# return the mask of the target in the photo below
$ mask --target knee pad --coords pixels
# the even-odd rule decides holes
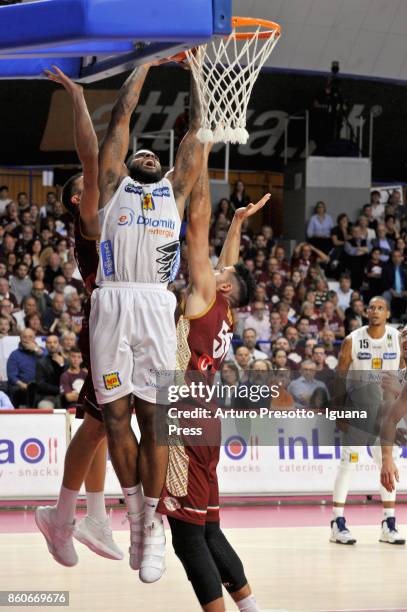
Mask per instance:
[[[168,518],[172,534],[172,542],[175,553],[183,565],[188,578],[192,585],[199,602],[203,606],[221,597],[222,597],[222,586],[220,574],[212,557],[205,539],[205,526],[195,525],[169,517]]]
[[[218,522],[206,522],[205,537],[207,544],[220,574],[224,586],[230,594],[237,591],[247,584],[247,580],[244,571],[242,562],[237,554],[221,530]]]

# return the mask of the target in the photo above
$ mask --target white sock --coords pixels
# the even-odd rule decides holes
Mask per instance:
[[[260,610],[257,605],[255,598],[253,595],[251,595],[235,603],[240,611],[245,612],[260,612]]]
[[[127,507],[129,514],[138,514],[142,511],[144,503],[144,499],[142,490],[141,483],[140,484],[127,488],[122,487],[122,489]]]
[[[144,499],[144,527],[150,527],[155,521],[162,522],[162,516],[158,514],[157,515],[156,510],[159,500],[159,498],[146,497]]]
[[[334,505],[333,510],[333,514],[335,519],[339,517],[343,517],[344,515],[344,507],[335,507]]]
[[[55,510],[54,520],[56,525],[60,527],[68,523],[71,524],[74,522],[75,513],[76,509],[76,504],[79,491],[74,491],[62,486],[61,487]]]
[[[86,491],[87,503],[87,515],[96,520],[102,522],[106,522],[107,516],[105,504],[104,491],[96,492],[90,492]]]
[[[386,519],[390,517],[394,517],[395,515],[395,508],[383,508],[384,519]]]

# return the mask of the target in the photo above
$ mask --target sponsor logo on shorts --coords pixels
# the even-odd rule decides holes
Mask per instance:
[[[181,506],[180,502],[176,499],[172,497],[165,497],[163,501],[165,506],[168,511],[173,512],[180,509],[182,507]]]
[[[155,209],[155,205],[152,194],[148,193],[144,195],[142,202],[142,210],[147,211],[154,211]]]
[[[373,358],[372,361],[372,369],[382,369],[382,358]]]
[[[397,357],[397,353],[395,352],[387,352],[383,354],[383,359],[388,360],[396,359]]]
[[[358,352],[357,357],[360,360],[367,360],[372,358],[372,357],[371,353],[365,352]]]
[[[106,277],[110,276],[114,274],[114,261],[112,245],[110,240],[101,242],[100,247],[100,253],[102,264],[103,272]]]
[[[359,456],[358,453],[353,452],[355,453],[350,453],[349,460],[352,463],[357,463],[358,461]]]
[[[118,225],[121,226],[132,226],[134,221],[134,213],[130,208],[126,207],[120,207],[120,215],[118,221]]]
[[[111,390],[115,388],[120,387],[122,384],[118,372],[112,372],[105,375],[103,375],[103,379],[106,390]]]

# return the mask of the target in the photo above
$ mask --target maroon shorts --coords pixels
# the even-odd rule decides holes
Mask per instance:
[[[158,507],[159,512],[179,520],[198,525],[203,525],[207,522],[219,522],[219,495],[217,473],[217,467],[219,460],[220,446],[184,446],[189,459],[187,482],[187,495],[183,497],[174,496],[165,486]]]
[[[101,422],[103,421],[102,411],[99,409],[94,389],[91,372],[89,370],[79,395],[78,404],[76,408],[76,418],[83,419],[86,413]]]

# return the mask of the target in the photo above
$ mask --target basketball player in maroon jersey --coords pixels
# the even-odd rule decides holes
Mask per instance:
[[[220,529],[219,522],[219,496],[216,470],[220,451],[220,425],[218,420],[211,419],[198,421],[205,431],[199,443],[206,446],[189,445],[184,437],[185,446],[171,447],[167,480],[159,506],[159,511],[167,515],[171,527],[173,547],[183,565],[203,610],[207,612],[223,612],[225,608],[221,584],[227,589],[241,611],[256,612],[258,608],[245,576],[242,563]],[[215,373],[220,367],[228,351],[232,337],[232,320],[231,307],[245,306],[253,297],[255,284],[247,269],[240,264],[235,265],[239,258],[240,232],[242,221],[259,210],[269,199],[269,193],[256,205],[252,204],[236,211],[219,262],[217,271],[213,271],[209,258],[209,242],[208,238],[211,210],[207,164],[210,149],[206,149],[203,171],[191,194],[187,230],[188,256],[190,284],[184,309],[177,326],[178,353],[177,370],[183,370],[195,379],[195,373],[208,384],[213,383]],[[187,484],[182,492],[171,473],[175,463],[182,452],[188,465]],[[191,404],[185,403],[185,409],[191,410]],[[177,408],[182,411],[182,406],[177,403]],[[183,424],[182,417],[178,423]]]
[[[84,420],[67,449],[62,487],[55,507],[39,507],[36,512],[36,523],[46,539],[49,550],[56,561],[66,566],[73,566],[79,561],[73,545],[73,536],[101,556],[119,560],[124,557],[113,540],[109,520],[106,513],[104,495],[107,445],[102,413],[98,408],[92,381],[89,352],[89,327],[90,299],[85,303],[85,315],[79,341],[84,363],[88,370],[88,374],[79,396],[76,417]],[[99,230],[97,217],[99,193],[98,188],[98,143],[81,86],[77,85],[58,69],[54,67],[55,72],[47,71],[47,76],[53,81],[61,84],[71,96],[74,110],[74,124],[75,146],[82,165],[82,172],[70,178],[63,188],[62,200],[65,207],[74,220],[75,258],[86,288],[89,294],[93,292],[99,259],[96,244]],[[85,481],[87,500],[87,516],[76,525],[74,520],[78,492]]]

